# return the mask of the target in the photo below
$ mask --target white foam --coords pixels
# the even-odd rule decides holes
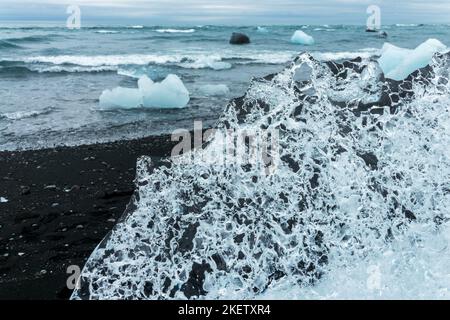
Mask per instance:
[[[195,59],[189,59],[188,61],[177,63],[178,66],[189,69],[200,69],[209,68],[215,70],[224,70],[232,68],[232,66],[230,63],[221,61],[221,57],[219,56],[212,55],[210,56],[202,56],[198,57]]]
[[[25,110],[12,112],[4,113],[0,114],[0,118],[6,118],[10,120],[20,120],[26,118],[34,117],[42,114],[46,114],[50,112],[52,108],[45,108],[47,109],[37,110]]]
[[[22,61],[30,65],[26,67],[33,71],[50,72],[88,72],[117,71],[120,69],[122,73],[125,66],[147,66],[148,64],[165,65],[175,65],[183,68],[192,69],[198,69],[209,68],[215,70],[231,69],[232,63],[222,60],[226,60],[239,59],[233,63],[238,64],[256,63],[257,64],[282,64],[291,61],[297,51],[271,51],[257,50],[242,51],[224,50],[219,55],[215,52],[207,53],[209,52],[188,51],[182,54],[136,54],[114,55],[95,55],[91,56],[83,55],[36,56],[23,58]],[[18,58],[7,58],[1,60],[7,62],[17,62]]]
[[[145,65],[150,63],[161,64],[179,62],[182,58],[182,56],[172,55],[131,54],[127,55],[97,55],[93,56],[75,55],[44,56],[26,57],[23,62],[32,63],[46,63],[58,65],[65,64],[72,64],[80,66],[88,66],[92,67],[97,66],[108,66],[131,65]]]
[[[305,45],[313,45],[315,42],[313,37],[300,30],[296,30],[291,39],[292,44],[293,43]]]
[[[103,72],[118,71],[118,66],[77,66],[55,65],[50,66],[38,65],[34,65],[32,64],[27,66],[28,70],[43,73],[60,73],[64,72],[73,73],[85,73],[83,72],[90,73]]]
[[[358,51],[328,52],[314,52],[313,51],[312,56],[318,60],[323,61],[343,60],[354,59],[360,57],[364,59],[370,58],[379,55],[380,51],[379,49],[371,48],[366,48],[368,49]]]
[[[163,33],[191,33],[195,32],[195,29],[157,29],[156,32]]]
[[[96,31],[95,32],[95,33],[104,34],[116,34],[121,32],[114,30],[98,30]]]
[[[416,224],[412,225],[410,230],[404,235],[378,252],[371,253],[367,258],[357,259],[343,267],[338,265],[330,267],[331,272],[323,277],[315,287],[304,287],[296,286],[286,280],[270,288],[258,298],[265,299],[297,299],[301,300],[316,299],[335,299],[344,300],[353,299],[374,300],[381,299],[385,300],[398,299],[418,300],[427,299],[450,299],[450,224],[446,223],[437,230],[434,226]]]
[[[419,25],[417,24],[396,24],[397,27],[416,27]]]

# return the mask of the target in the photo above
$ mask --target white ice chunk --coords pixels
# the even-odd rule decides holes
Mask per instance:
[[[138,89],[118,87],[112,90],[105,90],[100,97],[100,107],[105,108],[123,108],[128,109],[141,107],[152,108],[185,108],[190,99],[188,91],[179,77],[170,73],[161,83],[155,83],[145,75],[138,79]]]
[[[377,60],[384,73],[386,78],[388,78],[399,81],[404,79],[416,70],[424,67],[430,63],[435,53],[444,51],[448,48],[439,41],[435,39],[430,39],[413,49],[407,49],[398,47],[388,43],[385,43],[381,52],[381,57]]]
[[[140,77],[138,81],[138,87],[142,95],[144,95],[146,91],[150,91],[154,84],[154,83],[148,76],[144,75]]]
[[[263,33],[267,33],[269,32],[267,28],[266,27],[258,26],[257,29],[258,32]]]
[[[100,108],[123,108],[127,109],[138,108],[143,104],[142,99],[142,95],[138,89],[126,88],[118,87],[112,90],[104,90],[100,97]]]
[[[300,30],[297,30],[293,35],[291,39],[292,44],[293,43],[307,45],[313,45],[315,42],[313,37]]]
[[[146,76],[141,77],[138,83],[141,92],[143,96],[143,103],[144,107],[151,108],[153,107],[158,108],[185,108],[190,99],[189,92],[186,88],[181,80],[177,75],[170,74],[160,83],[154,83]]]
[[[219,84],[217,85],[204,85],[199,88],[201,93],[202,93],[208,96],[217,96],[226,95],[230,93],[230,91],[226,84]]]
[[[0,197],[0,203],[7,203],[8,201],[9,200],[3,197]]]

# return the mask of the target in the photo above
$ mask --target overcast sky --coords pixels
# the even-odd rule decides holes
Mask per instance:
[[[0,0],[0,20],[48,20],[65,22],[67,16],[66,7],[70,4],[77,4],[81,7],[83,21],[98,22],[132,23],[149,25],[164,24],[237,24],[241,25],[260,24],[365,24],[367,18],[366,9],[370,4],[379,5],[382,11],[382,24],[411,23],[450,23],[450,0],[311,0],[74,0],[70,1],[58,0]]]

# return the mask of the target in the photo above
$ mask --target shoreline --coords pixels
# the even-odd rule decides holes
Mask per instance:
[[[117,220],[122,216],[133,193],[137,158],[144,155],[149,156],[157,163],[171,154],[172,148],[179,142],[172,142],[169,134],[138,139],[72,147],[59,147],[48,149],[20,151],[0,151],[0,196],[8,200],[0,204],[0,299],[68,299],[72,293],[66,286],[66,281],[69,275],[66,271],[68,266],[77,265],[81,268],[94,249],[115,225]]]

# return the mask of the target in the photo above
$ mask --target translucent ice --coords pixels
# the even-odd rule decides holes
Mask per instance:
[[[184,161],[169,159],[167,165],[155,166],[150,157],[140,158],[137,165],[136,192],[124,216],[105,240],[96,248],[83,269],[80,289],[74,291],[73,299],[258,299],[262,298],[361,299],[449,298],[450,192],[450,84],[448,77],[450,54],[434,57],[425,82],[421,76],[411,79],[414,95],[400,93],[385,82],[375,61],[368,59],[339,65],[319,62],[305,52],[283,71],[271,77],[253,80],[245,95],[228,105],[216,126],[218,130],[204,147],[182,156]],[[239,164],[234,161],[214,162],[204,160],[227,154],[224,147],[236,145],[221,138],[220,131],[235,133],[257,129],[278,130],[279,162],[275,170],[267,173],[266,167],[256,164]],[[310,73],[307,82],[295,81],[295,74]],[[378,100],[391,106],[379,112]],[[395,104],[384,97],[396,96]]]
[[[445,50],[446,46],[436,39],[430,39],[412,50],[398,47],[388,43],[385,43],[382,49],[382,54],[378,61],[386,77],[398,81],[405,79],[410,74],[416,70],[424,67],[430,63],[434,54]]]
[[[297,30],[293,35],[291,39],[292,44],[293,43],[307,45],[313,45],[315,42],[313,37],[308,35],[304,32],[299,30]]]
[[[128,109],[137,108],[142,105],[142,96],[138,89],[118,87],[112,90],[104,90],[100,97],[100,108],[124,108]]]
[[[144,76],[139,80],[138,85],[143,97],[143,103],[144,107],[153,108],[151,107],[164,108],[185,108],[190,99],[188,91],[179,77],[170,73],[161,83],[153,83],[148,77]]]
[[[136,108],[140,107],[151,108],[182,108],[186,107],[190,99],[188,91],[179,77],[170,73],[162,82],[158,83],[153,82],[151,79],[144,75],[138,81],[138,89],[118,87],[112,90],[105,90],[100,97],[100,106],[103,108]]]

